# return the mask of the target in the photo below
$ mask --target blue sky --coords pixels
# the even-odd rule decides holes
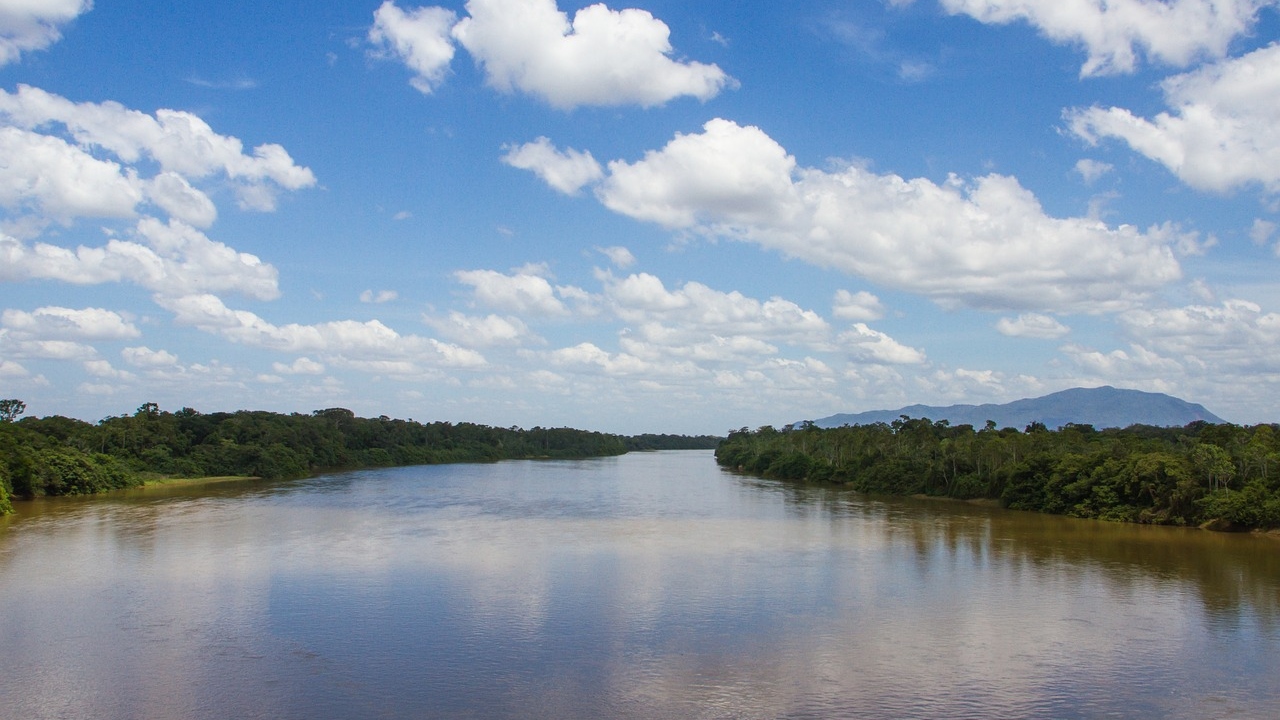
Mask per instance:
[[[29,413],[98,419],[156,401],[165,409],[307,411],[342,405],[362,415],[638,432],[707,433],[908,404],[996,403],[1073,387],[1103,384],[1176,394],[1237,423],[1276,422],[1280,372],[1280,19],[1271,0],[924,0],[783,3],[673,2],[591,5],[543,0],[481,0],[421,5],[400,2],[154,3],[102,0],[0,0],[0,396],[25,399]]]

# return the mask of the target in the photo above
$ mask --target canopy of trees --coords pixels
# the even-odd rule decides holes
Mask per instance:
[[[997,429],[991,421],[982,429],[904,416],[895,422],[821,429],[809,423],[781,430],[770,427],[732,432],[716,451],[717,462],[729,468],[775,478],[840,483],[862,492],[995,499],[1005,507],[1082,517],[1155,524],[1202,525],[1223,529],[1280,528],[1280,426],[1263,424],[1251,427],[1197,422],[1181,428],[1139,426],[1099,431],[1089,425],[1069,424],[1053,432],[1036,422],[1021,431],[1011,428]]]
[[[643,434],[626,437],[628,451],[681,450],[704,449],[715,449],[724,438],[717,436],[702,435],[694,436],[663,434]]]
[[[299,477],[331,469],[459,462],[479,462],[521,458],[573,458],[618,455],[634,450],[713,447],[721,438],[660,435],[623,436],[565,428],[500,428],[468,423],[422,423],[385,417],[365,419],[344,408],[323,409],[309,414],[246,411],[203,414],[190,408],[168,413],[153,403],[144,404],[134,414],[109,417],[95,424],[60,416],[18,418],[26,408],[19,400],[0,401],[0,514],[12,511],[10,498],[94,493],[108,489],[140,485],[145,474],[174,477],[253,476],[269,479]]]

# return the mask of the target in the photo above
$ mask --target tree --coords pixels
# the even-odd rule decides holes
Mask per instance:
[[[1238,529],[1280,527],[1280,426],[1262,425],[1252,428],[1203,424],[1174,429],[1145,426],[1100,430],[1084,424],[1068,424],[1051,431],[1041,421],[1028,424],[1026,434],[1009,427],[998,431],[989,421],[982,430],[903,416],[893,422],[828,429],[800,426],[783,433],[769,427],[731,432],[716,448],[717,462],[734,469],[782,479],[837,483],[861,492],[944,495],[964,499],[980,497],[995,499],[1010,508],[1126,522],[1192,525],[1213,521],[1217,527]]]
[[[0,401],[0,422],[12,422],[22,415],[26,409],[26,404],[22,401],[18,399],[4,399]]]
[[[1225,450],[1217,445],[1206,443],[1201,443],[1192,448],[1190,455],[1190,460],[1195,472],[1204,479],[1210,491],[1215,491],[1222,487],[1227,487],[1235,474],[1235,469],[1230,454]]]

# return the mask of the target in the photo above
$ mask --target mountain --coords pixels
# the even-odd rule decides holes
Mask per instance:
[[[999,428],[1010,427],[1022,429],[1033,421],[1040,422],[1052,430],[1068,423],[1089,424],[1096,428],[1125,427],[1136,424],[1159,426],[1183,426],[1198,420],[1221,424],[1225,421],[1203,407],[1165,394],[1144,392],[1103,386],[1095,388],[1074,388],[1039,397],[1019,400],[1004,404],[956,405],[945,407],[914,405],[894,410],[872,411],[854,414],[838,414],[813,421],[818,427],[838,427],[844,425],[862,425],[880,422],[890,423],[903,415],[915,418],[925,417],[934,421],[947,420],[952,425],[968,424],[980,429],[991,419]]]

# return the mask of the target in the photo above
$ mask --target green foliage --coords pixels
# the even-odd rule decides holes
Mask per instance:
[[[1244,528],[1280,527],[1280,429],[1273,425],[1244,427],[1197,422],[1182,428],[1135,427],[1100,431],[1088,425],[1070,424],[1055,431],[1033,422],[1022,432],[988,423],[982,430],[903,416],[894,422],[826,429],[805,425],[780,431],[770,427],[734,431],[716,448],[716,460],[727,468],[782,479],[840,483],[863,492],[995,499],[1008,508],[1128,522]]]
[[[91,494],[103,491],[141,485],[141,479],[121,465],[116,459],[101,453],[87,454],[74,449],[53,447],[33,451],[31,459],[32,469],[30,484],[32,494],[51,496]]]
[[[0,399],[0,422],[11,422],[15,420],[25,412],[26,408],[25,402],[18,399]]]
[[[765,469],[764,473],[770,476],[783,479],[802,480],[808,477],[813,466],[813,462],[806,454],[793,450],[774,458]]]
[[[673,450],[715,449],[723,437],[707,435],[694,436],[663,434],[643,434],[628,437],[626,440],[628,451]]]
[[[1218,523],[1224,529],[1241,529],[1280,526],[1280,495],[1267,487],[1264,483],[1254,481],[1249,483],[1239,490],[1225,489],[1217,490],[1200,499],[1198,503],[1209,521]]]
[[[708,447],[708,439],[677,436],[642,436],[634,438],[567,428],[498,428],[469,423],[421,423],[384,417],[361,418],[345,408],[330,408],[307,414],[284,414],[256,411],[203,414],[190,408],[168,413],[154,403],[145,403],[130,415],[108,417],[95,424],[58,416],[0,422],[0,513],[7,512],[9,498],[92,493],[139,484],[139,472],[182,477],[235,475],[277,479],[299,477],[329,469],[459,462],[484,462],[520,458],[575,458],[623,454],[633,448]],[[25,408],[20,401],[5,401],[14,418]]]
[[[9,473],[7,465],[0,464],[0,516],[10,514],[14,512],[10,499],[12,492],[9,477]]]

